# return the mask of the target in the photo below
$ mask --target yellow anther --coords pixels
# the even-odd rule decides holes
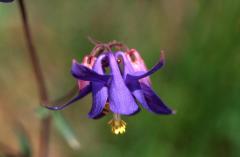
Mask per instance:
[[[114,119],[113,117],[113,119],[108,122],[108,123],[111,127],[111,129],[112,133],[116,134],[116,135],[125,133],[126,131],[126,122],[122,121],[124,120],[118,119]]]

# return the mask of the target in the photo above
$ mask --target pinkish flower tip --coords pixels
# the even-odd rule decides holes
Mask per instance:
[[[72,62],[73,64],[78,62],[77,61],[76,59],[72,59]]]
[[[164,63],[162,64],[165,64],[165,54],[163,50],[161,50],[160,53],[160,61]]]

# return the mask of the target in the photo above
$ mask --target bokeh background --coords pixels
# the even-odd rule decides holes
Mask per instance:
[[[87,118],[87,114],[91,106],[91,95],[87,97],[61,112],[69,123],[75,132],[76,138],[80,143],[80,149],[75,150],[70,147],[54,125],[51,130],[50,156],[63,157],[92,157],[96,156],[103,157],[177,157],[240,157],[240,41],[240,0],[234,0],[120,0],[96,0],[92,1],[82,0],[50,0],[32,1],[26,0],[32,32],[47,84],[48,91],[52,100],[56,99],[64,95],[73,88],[76,82],[70,74],[71,61],[74,57],[79,60],[86,54],[90,52],[93,46],[87,39],[87,35],[104,42],[115,40],[122,41],[131,48],[135,48],[140,51],[149,68],[158,60],[161,49],[165,50],[166,60],[166,66],[151,77],[154,89],[166,103],[177,111],[177,115],[165,116],[158,116],[144,110],[136,116],[123,118],[127,123],[127,134],[116,136],[111,133],[107,122],[111,119],[111,115],[99,120],[92,120]],[[16,123],[21,123],[24,127],[30,140],[33,156],[38,153],[39,119],[36,113],[39,104],[37,90],[28,54],[17,3],[13,2],[8,4],[0,3],[0,143],[15,150],[20,150],[16,133]]]

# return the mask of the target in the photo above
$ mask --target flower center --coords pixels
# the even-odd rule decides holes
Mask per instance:
[[[116,135],[125,133],[126,129],[126,121],[125,123],[122,119],[121,121],[121,118],[120,114],[113,114],[113,119],[112,119],[107,123],[111,126],[111,130],[113,134],[117,134]]]

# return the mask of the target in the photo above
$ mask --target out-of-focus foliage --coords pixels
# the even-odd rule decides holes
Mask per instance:
[[[56,129],[63,137],[69,145],[71,148],[76,150],[80,148],[80,145],[79,140],[78,140],[73,128],[70,126],[68,122],[60,112],[52,112],[49,110],[43,107],[44,105],[40,106],[39,106],[36,111],[36,115],[39,119],[40,120],[45,118],[50,115],[51,116],[53,121],[54,127],[56,127]]]
[[[240,0],[198,0],[194,1],[188,0],[153,0],[149,1],[139,0],[132,1],[126,0],[98,0],[94,1],[78,0],[65,1],[61,0],[46,1],[48,0],[34,1],[26,0],[32,31],[41,62],[51,98],[55,99],[67,93],[76,83],[70,74],[71,59],[75,58],[79,60],[92,49],[93,45],[87,40],[87,35],[102,41],[119,40],[140,51],[146,63],[150,67],[158,60],[160,49],[166,50],[166,65],[163,69],[152,76],[153,87],[166,103],[177,110],[177,114],[172,116],[159,116],[143,111],[132,117],[123,117],[127,124],[127,134],[119,136],[113,136],[107,123],[112,117],[108,116],[100,120],[96,121],[86,118],[91,105],[91,96],[85,98],[62,112],[74,128],[81,144],[81,149],[77,151],[71,150],[53,127],[52,131],[50,156],[82,156],[91,157],[95,156],[112,157],[132,156],[145,157],[170,157],[174,156],[183,157],[235,157],[240,156],[240,104],[240,8]],[[12,128],[14,119],[21,121],[30,135],[33,146],[33,153],[37,152],[39,124],[34,112],[38,105],[36,87],[27,54],[17,3],[15,2],[7,5],[0,4],[0,116],[0,141],[17,148],[17,142]]]
[[[30,154],[32,154],[31,149],[31,145],[29,141],[30,141],[27,135],[27,133],[24,129],[19,126],[17,130],[16,131],[17,136],[18,138],[20,149],[20,154],[25,157],[29,157],[33,156]]]
[[[80,145],[80,143],[79,143],[75,134],[72,128],[73,127],[70,127],[68,123],[65,119],[60,112],[56,112],[52,114],[53,119],[54,123],[55,124],[57,129],[62,135],[66,140],[70,146],[74,149],[79,149]]]

